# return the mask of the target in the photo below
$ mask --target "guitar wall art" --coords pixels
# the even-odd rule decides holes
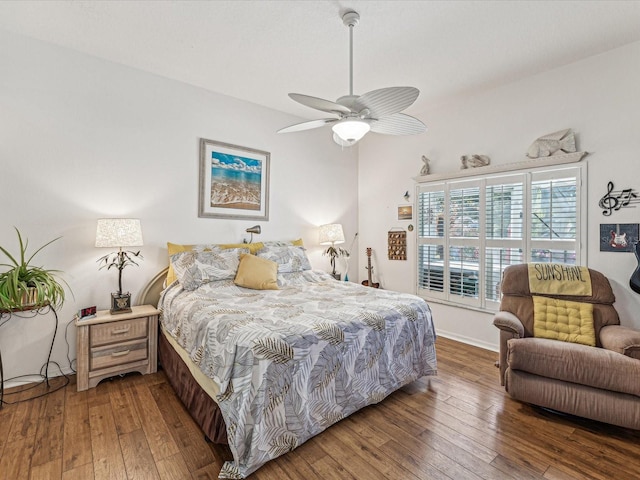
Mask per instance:
[[[639,239],[639,224],[600,224],[600,251],[609,252],[632,252],[635,250],[634,245]]]

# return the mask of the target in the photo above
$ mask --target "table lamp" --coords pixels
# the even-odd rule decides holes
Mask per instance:
[[[336,248],[334,244],[339,244],[344,243],[345,239],[343,229],[341,224],[328,224],[320,226],[319,234],[319,241],[320,245],[329,245],[329,247],[322,253],[330,256],[330,261],[332,268],[331,276],[338,280],[340,279],[340,274],[336,272],[335,268],[336,258],[339,256],[347,254],[346,250],[340,248]]]
[[[121,218],[106,218],[98,220],[97,226],[95,247],[103,247],[118,248],[118,252],[113,252],[98,259],[98,263],[101,264],[100,269],[105,268],[110,269],[114,267],[118,269],[118,291],[111,294],[111,307],[110,312],[114,314],[131,312],[131,296],[130,292],[122,293],[122,270],[129,265],[138,265],[136,259],[142,259],[140,251],[122,250],[126,247],[135,247],[143,245],[141,225],[139,219]]]

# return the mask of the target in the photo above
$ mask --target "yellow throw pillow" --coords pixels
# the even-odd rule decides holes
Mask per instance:
[[[252,289],[265,290],[271,289],[272,290],[278,289],[277,278],[278,264],[270,260],[262,258],[249,254],[241,254],[239,266],[233,283],[239,286]]]
[[[569,301],[537,296],[533,296],[534,310],[534,336],[537,337],[595,346],[595,331],[593,323],[593,304],[580,302]]]

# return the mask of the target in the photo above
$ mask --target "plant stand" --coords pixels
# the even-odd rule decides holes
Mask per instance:
[[[14,316],[27,316],[45,315],[51,311],[54,315],[55,321],[54,330],[48,354],[46,363],[44,366],[45,373],[34,374],[42,377],[42,382],[46,382],[47,387],[50,387],[48,373],[48,369],[52,353],[53,346],[55,341],[59,322],[57,312],[50,304],[46,306],[31,310],[4,311],[0,312],[0,327],[9,321]],[[0,410],[5,403],[14,403],[12,402],[4,402],[4,375],[1,352],[0,353]],[[18,400],[22,402],[30,399]]]

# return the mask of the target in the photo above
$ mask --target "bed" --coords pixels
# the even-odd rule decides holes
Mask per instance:
[[[171,266],[176,268],[177,278],[160,292],[165,273],[160,273],[143,293],[142,302],[153,302],[160,295],[158,306],[161,311],[159,343],[160,362],[172,386],[205,434],[214,442],[228,444],[234,460],[224,463],[219,478],[244,478],[268,461],[292,450],[328,427],[367,405],[378,403],[395,390],[423,376],[436,374],[435,333],[428,304],[419,297],[335,280],[329,274],[311,269],[303,247],[279,244],[273,247],[263,246],[254,256],[242,248],[214,249],[178,253],[171,256]]]

